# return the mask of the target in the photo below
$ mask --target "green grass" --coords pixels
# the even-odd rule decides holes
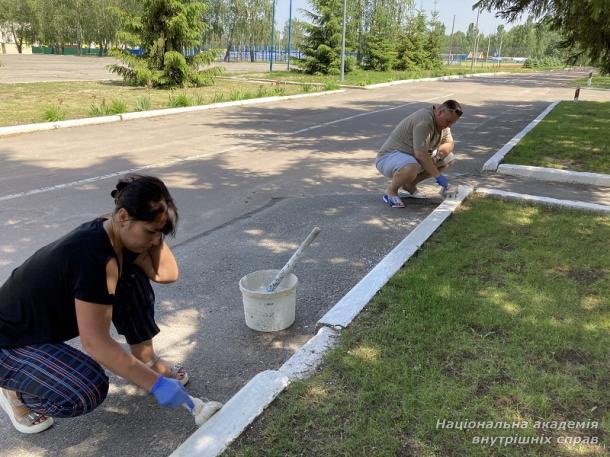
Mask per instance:
[[[607,136],[610,129],[610,102],[600,102],[580,101],[576,102],[562,102],[517,144],[505,158],[506,163],[564,169],[576,171],[610,174],[610,150],[608,146]]]
[[[608,301],[610,294],[610,218],[474,197],[467,201],[377,295],[352,325],[342,332],[339,346],[330,352],[317,375],[291,385],[228,451],[228,456],[302,456],[520,457],[525,456],[564,457],[608,455],[600,444],[569,446],[556,442],[560,436],[589,436],[607,444],[610,430],[610,307]],[[440,427],[438,421],[515,422],[527,421],[527,428],[476,428],[461,430]],[[475,437],[516,437],[549,437],[551,444],[474,445]],[[599,428],[535,428],[536,421],[596,421]]]
[[[592,81],[592,85],[591,87],[595,88],[610,89],[610,76],[593,76]],[[573,86],[580,85],[582,88],[587,87],[588,79],[589,78],[585,77],[571,82],[570,84]]]
[[[310,87],[306,90],[297,85],[274,85],[246,84],[234,81],[218,80],[214,86],[185,89],[178,91],[148,89],[122,85],[117,82],[57,82],[18,84],[0,84],[0,126],[4,126],[59,120],[53,116],[63,114],[64,119],[71,119],[153,109],[161,109],[170,106],[182,106],[199,105],[233,100],[232,96],[238,96],[242,99],[278,95],[288,95],[323,90],[319,87]],[[182,105],[186,101],[191,105]]]
[[[292,71],[276,71],[270,72],[236,73],[230,75],[242,78],[255,78],[272,79],[280,81],[290,81],[306,83],[315,83],[339,85],[337,84],[360,86],[402,80],[453,75],[500,71],[521,72],[525,71],[530,72],[534,70],[528,69],[523,69],[522,65],[504,64],[498,69],[498,65],[477,65],[471,72],[469,64],[447,66],[435,71],[420,71],[416,72],[398,71],[389,71],[383,72],[363,70],[359,68],[345,74],[345,79],[343,83],[340,83],[338,75],[309,75],[296,70]]]

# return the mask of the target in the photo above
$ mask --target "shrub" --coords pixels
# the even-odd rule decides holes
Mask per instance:
[[[136,101],[136,106],[135,110],[138,111],[146,111],[150,110],[151,106],[151,100],[149,96],[142,96],[144,97],[139,97]]]
[[[192,101],[187,94],[182,92],[175,96],[171,94],[169,96],[168,106],[173,108],[180,107],[187,107],[192,105]]]
[[[52,105],[47,107],[43,113],[43,117],[46,121],[51,122],[61,121],[65,119],[65,113],[62,108],[58,105]]]
[[[110,111],[110,109],[106,103],[106,99],[102,99],[101,103],[92,102],[90,106],[89,115],[92,117],[104,116],[109,115]]]
[[[127,105],[124,101],[116,99],[112,101],[108,110],[108,113],[112,115],[124,113],[128,111],[128,109]]]

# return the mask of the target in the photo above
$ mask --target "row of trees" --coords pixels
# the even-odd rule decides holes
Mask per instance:
[[[102,52],[109,48],[116,40],[119,24],[117,16],[113,9],[118,7],[136,13],[140,10],[142,1],[137,0],[0,0],[0,25],[13,36],[15,43],[20,53],[24,44],[39,43],[53,48],[60,54],[65,45],[76,45],[78,54],[82,47],[94,45]]]
[[[474,23],[470,24],[466,33],[459,31],[443,36],[442,53],[447,54],[467,54],[473,50],[478,36],[478,51],[486,54],[489,48],[490,55],[495,49],[497,55],[520,57],[542,58],[544,57],[567,58],[568,54],[567,50],[561,47],[562,35],[558,32],[550,29],[550,25],[546,22],[536,23],[530,16],[525,23],[517,25],[507,31],[503,25],[498,26],[496,32],[487,35],[478,33]]]
[[[349,71],[356,64],[367,69],[385,71],[391,69],[406,70],[439,68],[442,64],[440,56],[444,26],[438,19],[438,12],[433,12],[429,21],[423,11],[415,10],[413,0],[352,0],[346,12],[346,49],[356,56],[347,60],[345,70]],[[310,0],[313,10],[306,12],[310,22],[305,25],[306,34],[302,48],[305,53],[304,68],[309,73],[335,74],[339,72],[340,53],[342,37],[342,0]]]

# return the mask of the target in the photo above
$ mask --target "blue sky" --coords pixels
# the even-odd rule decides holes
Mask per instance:
[[[466,33],[469,23],[476,21],[476,12],[471,9],[476,0],[437,0],[437,8],[440,13],[440,19],[446,26],[447,33],[450,33],[454,14],[455,14],[455,31],[461,30]],[[479,19],[479,28],[483,34],[487,34],[494,33],[500,24],[504,24],[506,29],[510,29],[512,25],[508,24],[503,20],[495,18],[493,13],[481,12]],[[289,15],[289,6],[290,0],[276,0],[276,23],[282,28]],[[303,14],[298,10],[310,8],[308,0],[292,0],[293,18],[303,18]],[[434,0],[416,0],[419,8],[421,4],[428,14],[434,7]]]

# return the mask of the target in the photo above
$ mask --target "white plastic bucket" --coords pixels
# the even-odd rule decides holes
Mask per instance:
[[[261,270],[249,274],[241,278],[239,285],[242,295],[246,325],[250,328],[257,331],[270,332],[282,330],[292,325],[295,319],[296,293],[298,278],[292,273],[285,277],[274,292],[268,292],[264,289],[275,277],[279,270]]]

